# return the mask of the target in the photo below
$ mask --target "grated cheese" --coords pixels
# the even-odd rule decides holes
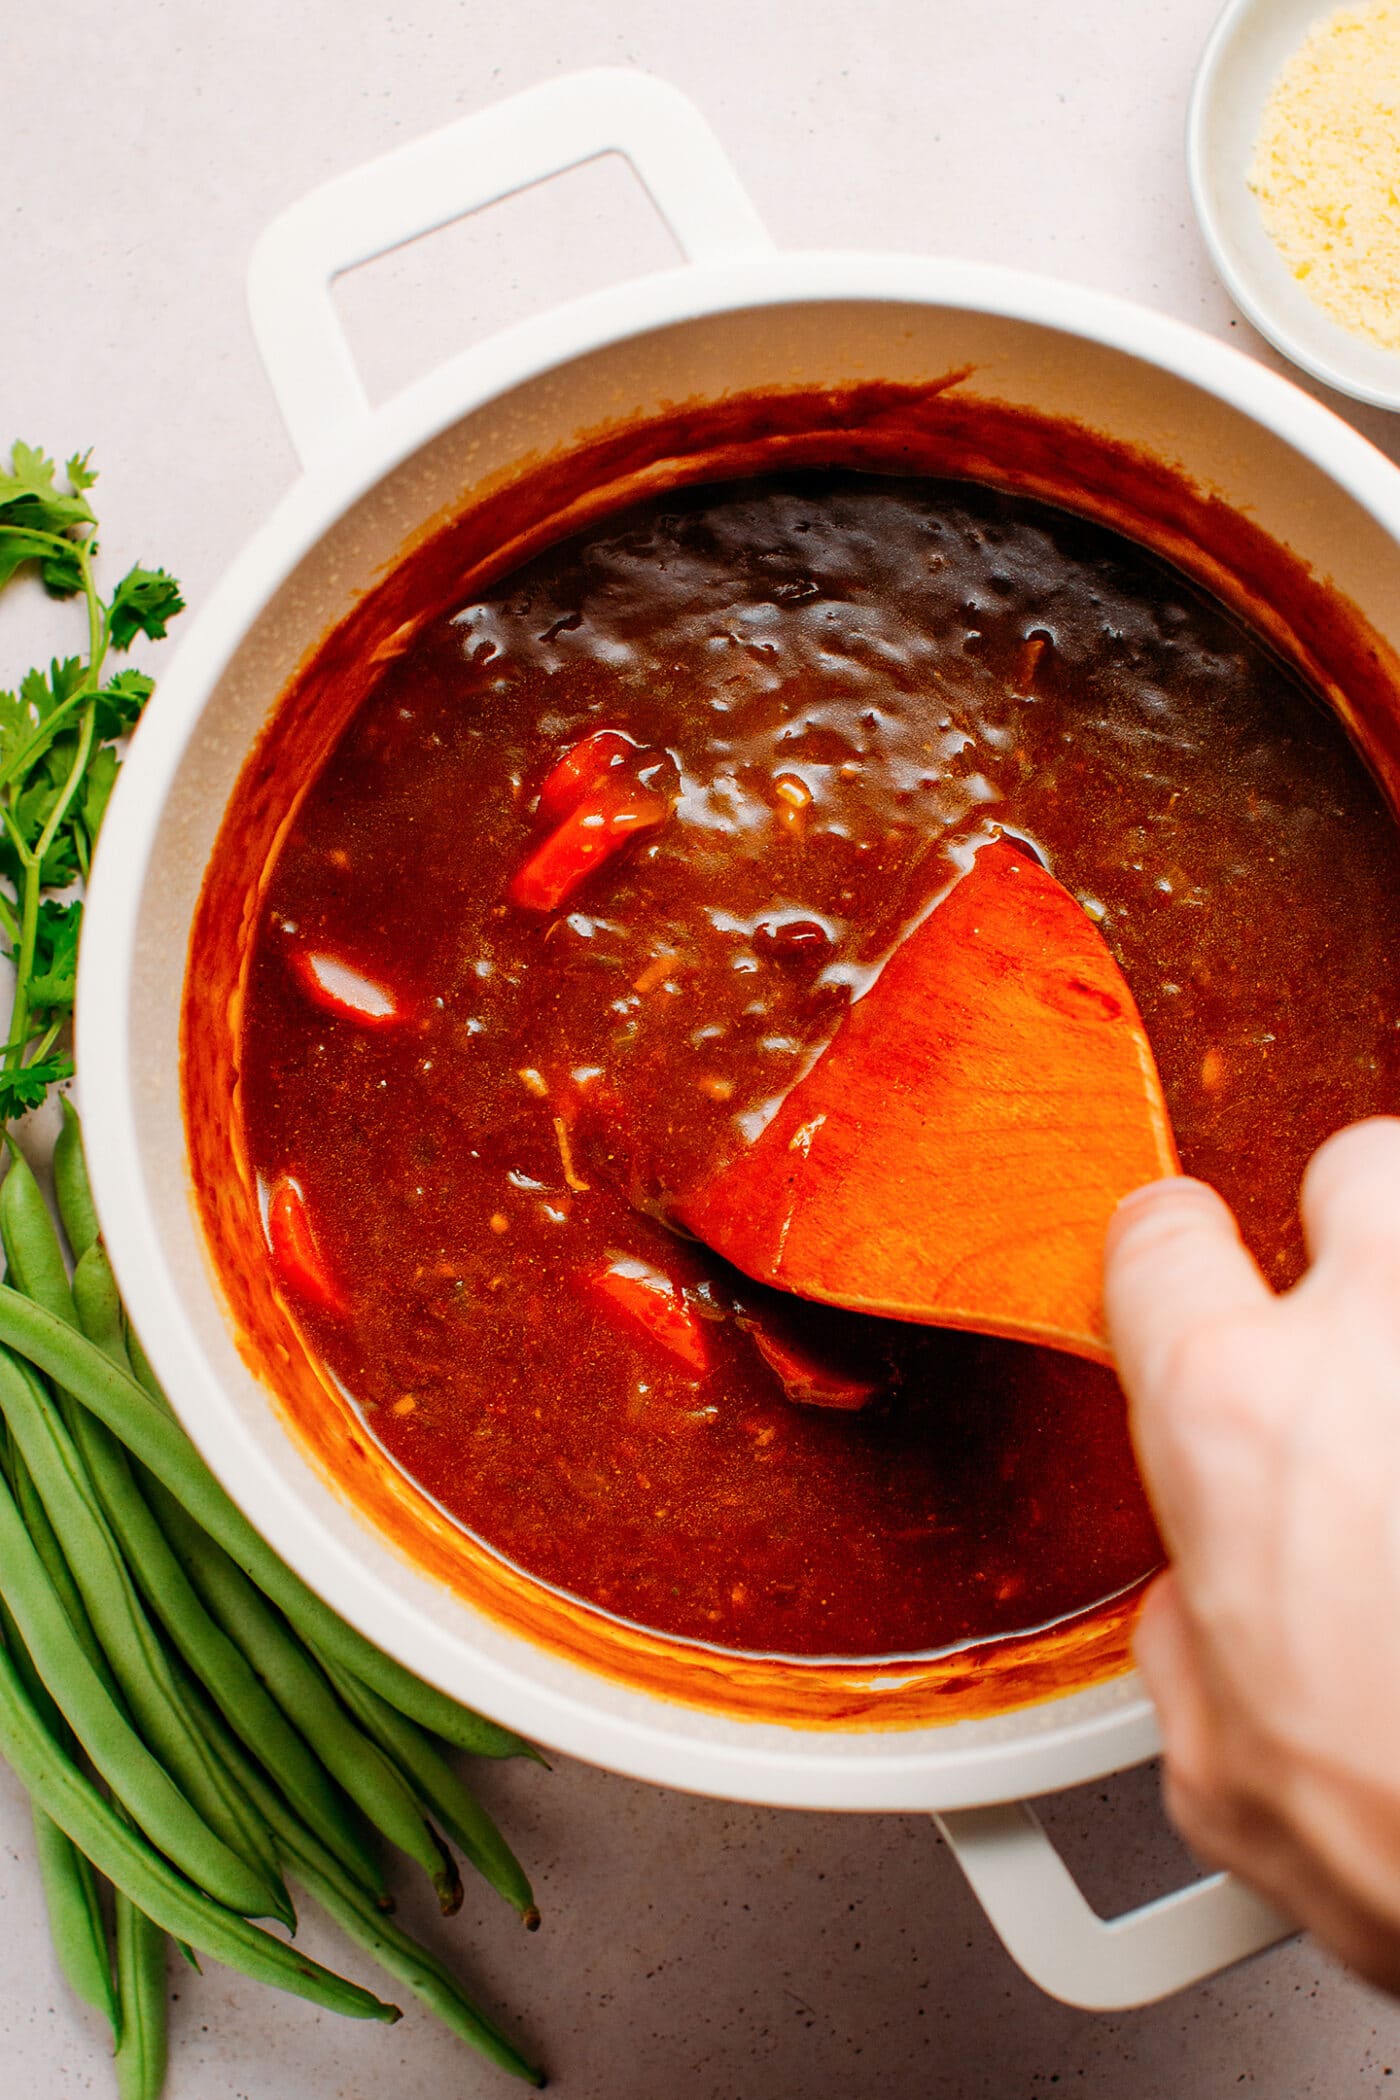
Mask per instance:
[[[1318,23],[1285,66],[1268,99],[1249,178],[1268,231],[1307,294],[1334,322],[1390,350],[1400,350],[1400,0],[1376,0],[1376,4],[1340,10]]]

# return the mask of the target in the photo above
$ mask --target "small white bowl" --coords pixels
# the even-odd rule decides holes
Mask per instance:
[[[1284,65],[1314,25],[1336,11],[1342,0],[1229,0],[1207,43],[1194,82],[1187,125],[1187,164],[1192,199],[1200,227],[1220,277],[1243,314],[1286,357],[1328,385],[1355,398],[1391,410],[1400,410],[1400,353],[1385,350],[1333,323],[1304,292],[1268,233],[1248,177],[1267,98]]]

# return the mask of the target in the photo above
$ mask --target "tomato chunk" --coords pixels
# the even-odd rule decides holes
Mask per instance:
[[[590,1282],[590,1290],[619,1328],[650,1341],[692,1373],[702,1374],[709,1369],[711,1358],[703,1323],[668,1276],[638,1259],[624,1258],[615,1260]]]
[[[553,911],[570,898],[593,874],[639,840],[663,827],[671,812],[671,802],[630,775],[605,775],[530,854],[510,883],[506,894],[511,903],[536,911]]]
[[[289,967],[300,988],[313,1002],[334,1015],[373,1027],[382,1027],[396,1022],[401,1016],[401,1003],[385,988],[333,955],[299,947],[290,954]]]
[[[600,729],[591,733],[569,749],[557,762],[544,781],[538,797],[538,817],[554,826],[571,812],[597,780],[613,767],[621,764],[640,747],[625,733],[610,729]]]
[[[304,1191],[294,1176],[283,1175],[274,1184],[268,1205],[267,1230],[274,1263],[282,1283],[298,1296],[328,1311],[340,1313],[345,1311],[344,1300],[314,1236]]]

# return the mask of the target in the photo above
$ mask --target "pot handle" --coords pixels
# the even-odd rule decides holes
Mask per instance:
[[[330,294],[336,275],[553,175],[614,151],[627,159],[690,263],[772,250],[773,243],[716,138],[693,104],[671,85],[643,72],[600,67],[539,85],[377,158],[318,187],[272,222],[257,242],[248,267],[248,295],[255,338],[287,428],[307,468],[335,449],[350,428],[370,415],[370,407]]]
[[[1221,1872],[1108,1920],[1091,1909],[1029,1802],[1014,1803],[935,1814],[934,1819],[1007,1951],[1037,1986],[1055,1999],[1086,2010],[1107,2011],[1143,2005],[1171,1994],[1281,1940],[1299,1929],[1233,1876]]]

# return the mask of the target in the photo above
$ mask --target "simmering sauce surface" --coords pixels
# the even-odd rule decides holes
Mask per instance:
[[[1050,506],[960,483],[814,474],[696,489],[632,509],[567,542],[421,634],[385,672],[304,800],[265,889],[245,1007],[241,1111],[284,1288],[315,1348],[389,1453],[464,1525],[528,1572],[627,1620],[727,1648],[804,1656],[892,1656],[1013,1634],[1083,1610],[1141,1579],[1160,1558],[1111,1375],[1049,1352],[793,1307],[785,1310],[665,1225],[666,1202],[740,1147],[804,1070],[904,931],[998,826],[1029,842],[1097,921],[1130,982],[1155,1047],[1184,1165],[1223,1189],[1272,1281],[1298,1274],[1297,1175],[1332,1128],[1397,1104],[1400,842],[1375,788],[1330,715],[1232,614],[1146,550]],[[553,898],[561,760],[599,730],[603,788],[637,831]],[[876,1397],[858,1411],[797,1403],[774,1330]]]

